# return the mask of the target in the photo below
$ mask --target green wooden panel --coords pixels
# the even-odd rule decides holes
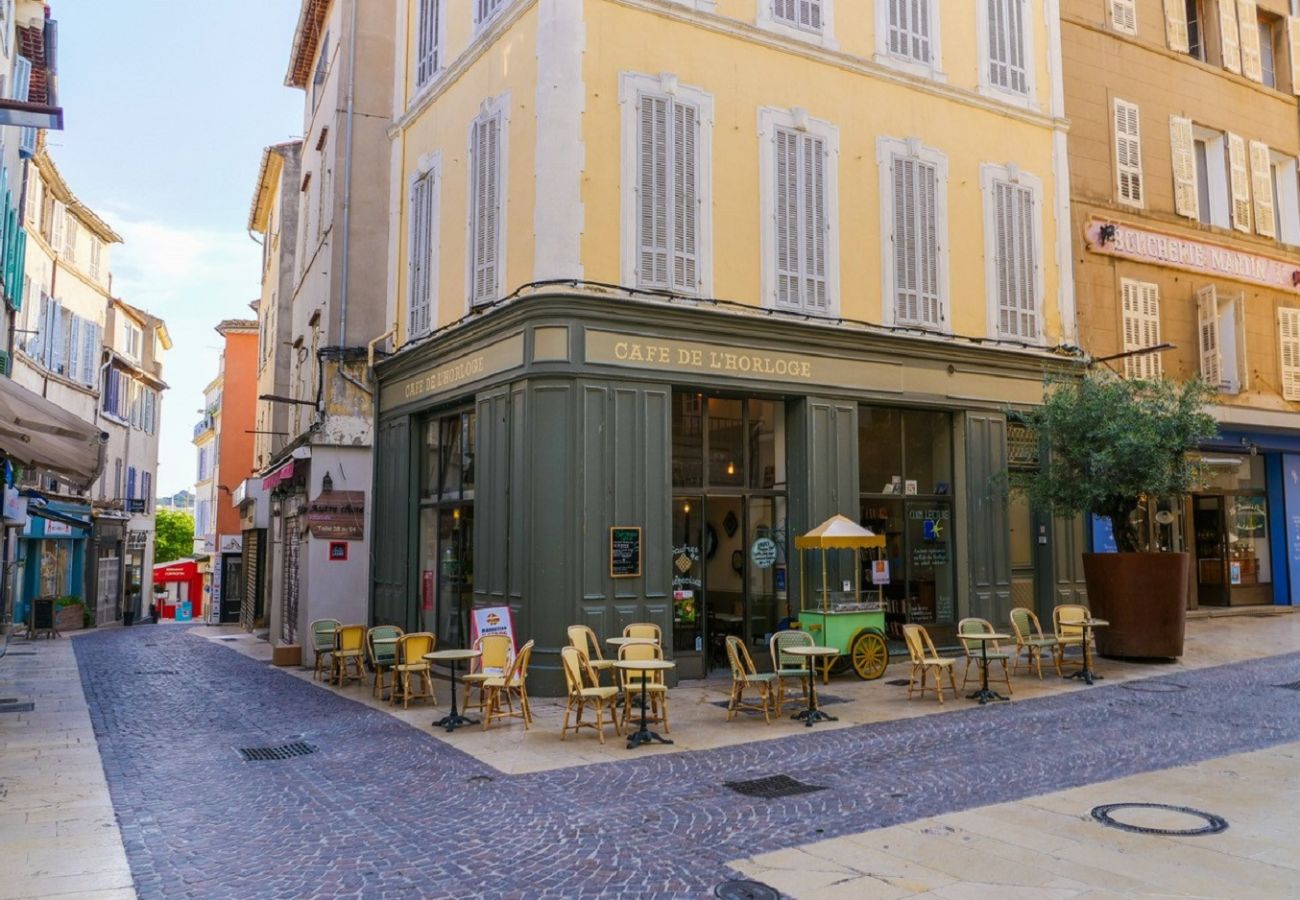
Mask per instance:
[[[1007,501],[1000,477],[1007,469],[1006,418],[1000,414],[971,412],[965,415],[967,479],[966,487],[970,585],[969,608],[967,615],[983,617],[998,623],[1006,621],[1011,605],[1011,561]]]
[[[373,499],[371,622],[378,624],[395,624],[409,630],[417,627],[419,620],[419,592],[411,563],[417,555],[411,550],[417,538],[412,503],[412,437],[409,417],[401,416],[380,422],[376,437],[375,472]]]

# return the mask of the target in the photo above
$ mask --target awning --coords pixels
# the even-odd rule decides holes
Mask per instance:
[[[42,518],[46,520],[84,529],[88,531],[92,528],[92,523],[45,506],[39,506],[29,502],[28,511],[30,515]]]
[[[265,477],[262,481],[262,486],[263,490],[269,490],[292,477],[294,473],[294,465],[296,460],[291,459],[273,473]]]
[[[107,437],[98,428],[6,377],[0,377],[0,453],[23,465],[49,469],[81,489],[87,489],[100,474],[103,462],[103,447]]]

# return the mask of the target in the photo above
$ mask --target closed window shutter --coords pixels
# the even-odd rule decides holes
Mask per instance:
[[[938,290],[937,168],[919,159],[895,156],[892,161],[894,188],[894,268],[895,318],[900,323],[940,326],[940,300]]]
[[[84,346],[82,330],[83,320],[79,316],[69,313],[67,317],[67,356],[64,361],[64,367],[61,373],[73,380],[80,380],[84,355]]]
[[[1115,30],[1129,34],[1137,34],[1135,0],[1110,0],[1112,24]]]
[[[1219,26],[1221,57],[1224,68],[1236,73],[1242,73],[1242,62],[1238,30],[1236,8],[1233,0],[1221,0],[1217,4],[1219,11]]]
[[[798,0],[798,26],[814,30],[821,30],[823,21],[822,14],[823,0]]]
[[[829,226],[826,207],[825,172],[826,153],[823,139],[805,134],[800,140],[802,178],[801,219],[803,234],[804,301],[807,308],[824,313],[829,307],[827,268],[827,232]]]
[[[1026,187],[1008,182],[995,181],[993,185],[995,256],[994,260],[998,307],[998,332],[999,336],[1035,340],[1039,337],[1037,301],[1035,294],[1037,260],[1035,256],[1034,232],[1036,220],[1033,191]]]
[[[1121,284],[1122,299],[1123,351],[1129,352],[1155,346],[1160,343],[1159,302],[1159,288],[1154,284],[1122,279]],[[1125,374],[1127,378],[1152,379],[1160,377],[1162,368],[1159,353],[1147,353],[1125,357]]]
[[[410,305],[408,317],[409,338],[421,337],[429,331],[431,316],[431,266],[432,244],[431,237],[432,213],[433,177],[430,173],[416,180],[412,190],[410,210]]]
[[[30,99],[30,88],[32,67],[29,59],[19,55],[15,60],[11,95],[13,99],[26,102]],[[20,154],[29,157],[34,155],[36,140],[36,127],[25,127],[20,130]]]
[[[672,103],[673,169],[673,193],[672,197],[673,217],[673,261],[672,289],[691,292],[698,288],[698,197],[697,152],[698,128],[696,108],[688,104]]]
[[[439,66],[439,54],[438,37],[441,0],[420,0],[419,11],[416,86],[420,87],[427,83],[437,71]]]
[[[1170,116],[1170,128],[1175,208],[1177,214],[1193,219],[1199,219],[1199,203],[1197,189],[1193,123],[1190,119],[1174,116]]]
[[[638,126],[637,239],[638,253],[637,286],[691,293],[698,292],[701,288],[699,270],[700,242],[699,228],[700,166],[699,155],[700,111],[695,105],[664,97],[643,94],[639,98]]]
[[[1300,96],[1300,17],[1291,16],[1287,18],[1287,34],[1288,38],[1292,93]]]
[[[669,101],[665,98],[642,95],[640,99],[638,149],[638,285],[644,287],[668,287],[668,238],[668,179],[669,175],[668,142]]]
[[[772,16],[777,20],[798,28],[815,31],[820,31],[822,27],[822,14],[823,0],[766,0],[772,4]]]
[[[66,360],[66,338],[67,326],[64,320],[64,311],[60,303],[55,301],[51,303],[50,314],[50,320],[51,324],[49,358],[47,367],[53,372],[60,372]]]
[[[1250,141],[1249,150],[1256,228],[1258,234],[1269,237],[1276,237],[1276,216],[1273,200],[1273,175],[1270,151],[1268,145],[1257,141]]]
[[[1256,0],[1237,0],[1237,16],[1239,28],[1239,42],[1241,62],[1241,74],[1254,81],[1261,82],[1263,78],[1259,27]],[[1233,0],[1220,0],[1220,6],[1229,6]]]
[[[777,129],[774,136],[776,162],[777,300],[779,305],[811,312],[825,312],[829,307],[826,251],[827,241],[827,223],[825,185],[825,142],[820,138],[785,129]]]
[[[1236,391],[1247,391],[1250,386],[1250,369],[1247,359],[1247,342],[1245,316],[1245,291],[1239,293],[1233,302],[1233,308],[1237,372],[1232,373]]]
[[[1201,375],[1207,384],[1217,389],[1222,388],[1223,376],[1221,362],[1220,335],[1218,316],[1218,300],[1215,286],[1209,285],[1197,290],[1198,330],[1198,344]]]
[[[1289,401],[1300,401],[1300,309],[1280,307],[1278,311],[1278,329],[1280,346],[1281,377],[1283,398]]]
[[[1186,53],[1190,52],[1188,25],[1186,11],[1186,0],[1164,0],[1164,12],[1168,47],[1176,52]]]
[[[888,47],[891,53],[920,62],[929,63],[932,58],[930,18],[932,0],[883,0],[889,3]]]
[[[126,500],[131,500],[135,499],[136,474],[136,468],[132,466],[128,466],[127,473]]]
[[[83,347],[81,355],[81,368],[77,375],[78,380],[87,385],[94,386],[99,355],[98,351],[100,344],[99,337],[100,327],[97,323],[86,321],[82,324],[83,340]]]
[[[56,200],[51,204],[52,214],[51,239],[51,246],[57,251],[63,246],[65,217],[65,208],[63,204]]]
[[[497,298],[499,292],[498,271],[500,188],[500,116],[494,115],[477,121],[474,126],[473,157],[473,186],[472,197],[474,220],[472,232],[474,278],[472,303],[489,302]]]
[[[1232,133],[1227,133],[1230,176],[1230,186],[1232,201],[1232,224],[1237,230],[1249,233],[1251,228],[1250,176],[1248,166],[1246,144],[1242,137]]]
[[[1028,93],[1028,83],[1025,47],[1025,21],[1027,12],[1025,0],[983,0],[986,4],[988,27],[989,80],[994,85],[1018,93]]]
[[[151,512],[153,499],[152,494],[152,474],[146,471],[141,474],[142,488],[141,492],[144,505],[144,511],[146,514]]]
[[[1116,152],[1117,190],[1119,202],[1140,206],[1144,203],[1141,156],[1139,111],[1137,106],[1117,98],[1114,102],[1114,125]]]
[[[787,307],[798,307],[800,278],[798,229],[799,225],[798,161],[797,134],[784,129],[777,129],[774,136],[775,150],[775,201],[776,305]]]

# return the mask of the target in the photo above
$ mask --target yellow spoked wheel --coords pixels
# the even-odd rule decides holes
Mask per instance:
[[[867,680],[879,679],[884,673],[889,661],[888,647],[883,636],[874,632],[863,632],[854,639],[849,656],[854,670],[860,679]]]

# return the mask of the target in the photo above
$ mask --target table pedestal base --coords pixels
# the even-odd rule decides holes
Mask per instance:
[[[1092,669],[1083,669],[1079,671],[1063,677],[1067,680],[1074,679],[1079,679],[1090,685],[1099,680],[1104,680],[1104,677],[1097,674]]]
[[[447,732],[452,732],[458,727],[480,724],[479,720],[471,719],[453,711],[452,713],[434,722],[432,726],[445,728]]]
[[[986,687],[967,695],[967,699],[977,700],[982,705],[991,702],[1008,702],[1009,698],[1001,695]]]
[[[628,739],[628,749],[634,749],[644,744],[652,743],[673,744],[673,740],[665,738],[658,734],[643,728],[631,734]]]
[[[793,715],[791,718],[798,721],[803,721],[807,727],[811,727],[815,722],[822,721],[838,721],[838,718],[828,714],[819,709],[808,708]]]

